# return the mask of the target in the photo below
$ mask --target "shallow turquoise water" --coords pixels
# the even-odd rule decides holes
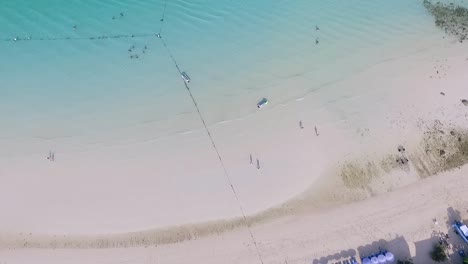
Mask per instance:
[[[0,78],[2,82],[0,90],[0,119],[3,124],[0,139],[4,142],[35,138],[52,140],[64,137],[73,137],[84,142],[91,137],[118,142],[149,139],[139,137],[150,129],[153,138],[200,128],[201,126],[178,72],[159,39],[153,35],[162,29],[162,35],[177,62],[193,78],[190,86],[209,124],[246,116],[255,112],[257,99],[267,96],[272,105],[285,103],[321,88],[324,84],[340,79],[388,57],[388,50],[398,48],[404,53],[414,52],[418,47],[405,47],[406,43],[412,43],[434,34],[433,22],[419,1],[402,0],[388,1],[381,0],[319,1],[302,0],[290,1],[172,0],[166,1],[135,0],[93,1],[33,1],[22,0],[5,2],[0,10],[0,59]],[[151,34],[145,38],[89,39],[122,34]],[[51,42],[40,38],[63,38]],[[129,59],[137,53],[140,59]],[[11,41],[16,36],[24,41]],[[165,21],[161,21],[164,12]]]

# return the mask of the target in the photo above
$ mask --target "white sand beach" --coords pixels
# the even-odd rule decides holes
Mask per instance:
[[[447,231],[447,207],[460,211],[460,217],[467,217],[468,196],[463,192],[468,181],[466,172],[468,132],[468,107],[460,101],[468,98],[468,45],[442,39],[438,43],[416,53],[384,61],[342,80],[307,94],[302,98],[267,107],[245,118],[216,124],[209,127],[242,205],[265,263],[306,263],[347,250],[358,252],[360,247],[383,239],[399,255],[420,257],[418,251],[427,249],[427,243],[420,249],[417,242],[429,239],[433,230]],[[104,151],[100,148],[69,152],[56,149],[56,162],[45,162],[42,152],[29,156],[13,155],[0,161],[1,175],[11,175],[0,187],[0,208],[3,212],[0,221],[0,263],[235,263],[260,263],[242,220],[228,220],[242,216],[239,207],[202,126],[192,131],[146,142],[108,147],[113,151]],[[409,162],[400,165],[396,160],[406,156]],[[439,226],[433,226],[432,218],[439,218]],[[403,240],[409,245],[406,252]],[[406,151],[397,151],[402,145]],[[261,166],[257,170],[256,158]],[[255,164],[250,164],[250,154]]]
[[[468,198],[465,192],[468,169],[464,167],[423,180],[390,193],[376,196],[364,201],[334,208],[283,218],[264,225],[254,226],[252,229],[260,249],[264,263],[333,263],[332,261],[358,254],[369,254],[380,246],[392,251],[398,259],[413,256],[415,263],[432,263],[428,256],[433,242],[437,241],[433,232],[448,232],[447,227],[455,217],[468,217]],[[1,249],[1,263],[134,263],[141,264],[168,263],[260,263],[247,233],[243,228],[232,232],[169,245],[105,249]],[[451,231],[450,240],[455,246],[464,242]],[[434,217],[438,223],[434,224]]]

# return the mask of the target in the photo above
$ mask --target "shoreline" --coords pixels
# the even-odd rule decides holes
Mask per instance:
[[[468,63],[462,54],[467,51],[466,45],[447,44],[406,57],[378,64],[344,81],[334,84],[330,89],[318,91],[286,106],[279,105],[241,121],[219,124],[210,128],[223,154],[232,175],[237,175],[233,180],[248,214],[256,218],[265,218],[270,213],[259,213],[259,208],[277,208],[281,201],[292,201],[304,195],[305,185],[334,186],[340,182],[340,168],[347,162],[359,167],[368,160],[379,163],[374,157],[382,155],[381,159],[394,158],[398,145],[403,144],[415,155],[421,156],[418,143],[427,131],[424,127],[431,126],[435,120],[441,120],[447,128],[461,129],[460,134],[464,134],[466,107],[459,102],[463,95],[464,71],[468,69]],[[224,199],[217,204],[230,209],[205,219],[209,222],[223,214],[228,219],[239,215],[238,208],[227,189],[225,183],[216,170],[207,180],[219,187],[201,186],[201,179],[181,180],[189,188],[193,185],[199,187],[210,187]],[[342,193],[332,195],[322,190],[322,200],[312,202],[315,206],[328,201],[358,200],[390,187],[376,185],[373,190],[360,191],[352,188],[357,183],[347,183],[351,186],[338,185]],[[261,156],[262,170],[257,170],[248,164],[249,149],[244,146],[253,146],[250,150],[254,157]],[[78,232],[64,233],[50,229],[49,234],[76,236],[94,233],[82,229]],[[399,184],[409,184],[419,177],[414,175],[392,183],[391,189],[398,188]],[[194,170],[218,164],[210,163],[190,163]],[[343,90],[341,100],[329,101],[333,97],[332,90]],[[315,118],[321,134],[318,138],[310,126]],[[276,187],[258,192],[256,188],[265,184]],[[200,131],[194,138],[204,143],[204,131]],[[148,149],[141,154],[155,158],[155,154]],[[212,150],[204,146],[204,155],[213,156]],[[119,228],[102,233],[127,233]],[[137,160],[139,155],[131,155],[122,161]],[[139,229],[155,229],[135,226],[128,228],[130,232]],[[328,112],[324,112],[324,104],[316,106],[315,101],[324,101]],[[94,189],[98,190],[108,182],[104,179]],[[375,168],[379,175],[393,172]],[[294,122],[303,121],[305,129],[300,129]],[[118,176],[113,180],[126,184],[123,177]],[[437,76],[434,72],[435,67],[442,74],[449,77]],[[344,196],[349,190],[357,192],[350,197]],[[381,142],[379,135],[386,135],[386,142]],[[58,173],[53,180],[64,181]],[[166,194],[160,193],[160,199],[167,199]],[[367,176],[360,181],[368,181],[373,177]],[[37,230],[29,231],[22,232],[40,234]],[[284,141],[272,144],[278,137]],[[178,167],[177,162],[172,162],[170,167]],[[236,146],[237,142],[243,142],[243,147]],[[189,155],[180,159],[194,159]],[[85,164],[91,162],[82,157]],[[294,179],[283,177],[290,174]],[[392,83],[385,82],[392,77]],[[141,170],[135,167],[133,173]],[[341,89],[348,86],[354,89]],[[144,158],[149,165],[151,160]],[[166,153],[167,158],[174,155]],[[141,178],[150,182],[155,180]],[[392,169],[391,163],[386,170]],[[439,94],[443,90],[446,96]],[[172,186],[167,190],[176,190]],[[406,65],[402,70],[399,65]],[[206,222],[199,218],[198,222]],[[227,226],[240,225],[235,223]],[[249,184],[254,179],[255,184]],[[186,194],[180,190],[180,195]],[[132,167],[125,169],[131,171]]]

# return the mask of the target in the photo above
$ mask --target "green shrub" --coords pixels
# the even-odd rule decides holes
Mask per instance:
[[[447,256],[443,248],[440,244],[435,244],[433,249],[431,253],[430,254],[432,259],[437,262],[443,262],[447,260]]]
[[[413,263],[412,259],[407,259],[403,260],[398,260],[396,264],[413,264]]]

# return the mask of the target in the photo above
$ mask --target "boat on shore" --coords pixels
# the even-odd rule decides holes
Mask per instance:
[[[189,76],[188,76],[186,72],[182,72],[181,74],[181,78],[187,83],[189,83],[191,80]]]
[[[268,100],[266,98],[262,98],[257,104],[257,108],[261,108],[268,104]]]

